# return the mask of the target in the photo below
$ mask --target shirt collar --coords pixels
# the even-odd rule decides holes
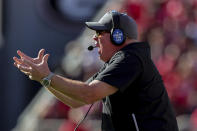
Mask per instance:
[[[140,47],[143,48],[150,48],[149,43],[147,42],[134,42],[132,43],[131,43],[127,45],[121,49],[120,50],[120,51],[127,50],[128,50],[132,48],[137,48],[135,47],[140,48]]]

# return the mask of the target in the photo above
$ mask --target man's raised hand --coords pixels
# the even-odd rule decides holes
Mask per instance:
[[[44,49],[41,49],[38,54],[37,58],[33,58],[28,56],[19,50],[18,49],[17,53],[20,57],[20,59],[16,57],[13,57],[14,62],[15,60],[14,64],[20,71],[29,76],[29,78],[33,80],[40,81],[42,78],[47,76],[50,72],[50,70],[49,70],[47,61],[48,61],[49,54],[45,54],[44,56]]]

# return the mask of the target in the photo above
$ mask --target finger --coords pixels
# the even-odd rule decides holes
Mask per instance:
[[[13,57],[13,60],[18,64],[22,64],[22,60],[17,58],[18,57]]]
[[[17,62],[14,62],[14,67],[15,65],[18,69],[20,65],[21,64],[17,64]]]
[[[30,76],[31,74],[32,73],[22,71],[25,75]]]
[[[27,65],[33,68],[35,68],[35,64],[29,60],[25,59],[22,59],[22,62]]]
[[[33,78],[30,74],[29,77],[29,79],[33,80]]]
[[[23,72],[25,75],[29,75],[28,76],[32,74],[30,72],[26,72],[22,70],[19,71]]]
[[[42,60],[42,62],[47,63],[48,62],[49,54],[48,54],[44,55],[44,56]]]
[[[22,72],[27,72],[31,73],[32,72],[32,68],[30,67],[23,66],[19,64],[17,64],[16,67]]]
[[[23,60],[16,58],[18,57],[13,57],[13,60],[17,63],[15,64],[19,64],[27,67],[29,66],[22,61]]]
[[[17,54],[22,58],[25,58],[29,60],[32,60],[32,58],[28,56],[19,50],[17,50]]]
[[[39,52],[38,57],[37,58],[41,60],[42,60],[42,59],[44,55],[45,50],[43,49],[42,48]]]
[[[31,75],[31,73],[29,72],[23,71],[25,70],[19,70],[22,72],[27,75]],[[18,68],[21,68],[20,65],[15,62],[14,61],[14,65]],[[28,68],[30,67],[26,67],[24,68]]]
[[[17,65],[16,61],[15,63],[14,61],[14,67],[15,65],[18,69]]]
[[[14,67],[15,65],[18,69],[19,66],[27,67],[25,68],[30,68],[30,67],[25,65],[19,64],[16,62],[14,62]]]

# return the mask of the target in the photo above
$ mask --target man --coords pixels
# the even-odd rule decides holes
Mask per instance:
[[[97,47],[101,60],[105,62],[103,67],[85,83],[80,81],[72,80],[52,73],[48,67],[47,61],[49,56],[49,54],[44,55],[44,49],[40,50],[37,58],[31,58],[20,51],[16,51],[21,58],[14,57],[15,65],[18,68],[32,79],[39,82],[43,85],[59,99],[66,104],[74,108],[82,106],[86,104],[91,104],[101,99],[103,104],[102,119],[102,131],[178,131],[176,119],[166,91],[163,84],[162,79],[152,61],[150,55],[150,48],[147,42],[137,42],[137,26],[134,20],[127,15],[116,11],[109,11],[97,22],[86,22],[87,27],[96,31],[96,35],[93,38],[97,44],[91,48]]]

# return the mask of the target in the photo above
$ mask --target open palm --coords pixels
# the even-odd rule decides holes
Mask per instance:
[[[42,49],[39,52],[37,57],[35,58],[30,57],[25,54],[19,50],[18,49],[17,53],[20,57],[20,59],[16,57],[13,57],[14,61],[15,61],[14,64],[20,71],[29,76],[29,78],[33,80],[40,81],[43,77],[47,76],[50,72],[50,70],[49,70],[47,61],[48,61],[49,54],[44,55],[44,51],[46,50]]]

